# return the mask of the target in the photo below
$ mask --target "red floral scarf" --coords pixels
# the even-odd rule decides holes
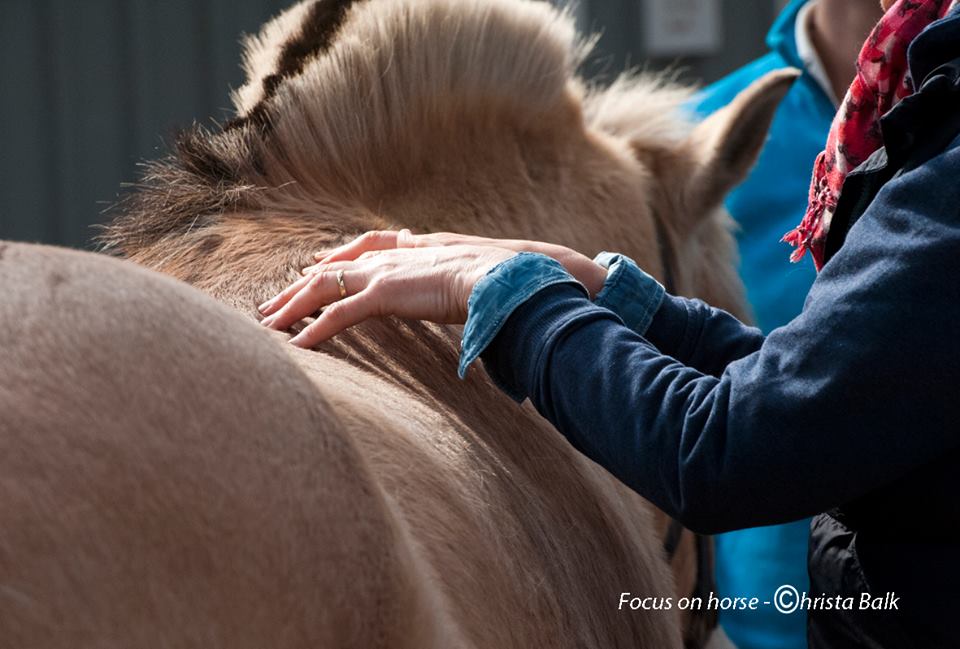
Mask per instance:
[[[898,0],[885,14],[864,44],[857,62],[857,74],[833,122],[825,149],[816,159],[809,195],[808,208],[800,225],[785,235],[782,240],[796,247],[790,259],[796,263],[809,249],[818,272],[825,262],[825,241],[846,175],[884,145],[878,120],[901,100],[914,92],[913,81],[908,74],[907,47],[928,25],[946,15],[960,0]]]

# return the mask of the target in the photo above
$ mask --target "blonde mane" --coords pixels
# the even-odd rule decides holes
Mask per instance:
[[[130,256],[162,240],[165,247],[183,244],[182,235],[197,233],[219,222],[224,214],[310,215],[312,227],[343,234],[374,226],[385,200],[409,189],[411,178],[426,166],[442,166],[444,155],[468,156],[456,142],[522,136],[546,141],[567,138],[571,130],[592,132],[624,159],[634,155],[625,142],[631,139],[644,148],[674,148],[692,129],[678,109],[690,91],[659,75],[625,76],[608,88],[591,88],[576,72],[591,44],[577,36],[571,16],[544,2],[516,2],[512,0],[370,0],[301,2],[269,22],[259,34],[245,39],[244,67],[249,80],[232,95],[237,116],[217,132],[195,126],[179,134],[172,155],[149,164],[136,190],[117,207],[118,216],[99,238],[105,250]]]

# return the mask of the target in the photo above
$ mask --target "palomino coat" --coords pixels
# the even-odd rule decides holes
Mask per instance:
[[[633,331],[614,313],[589,301],[575,283],[554,283],[520,304],[482,355],[487,370],[515,396],[526,396],[578,448],[688,527],[705,533],[783,522],[815,514],[810,551],[811,596],[853,598],[853,610],[821,610],[825,603],[811,605],[808,634],[811,647],[955,647],[952,615],[958,603],[959,547],[948,535],[960,525],[958,500],[960,343],[960,183],[960,11],[925,30],[910,49],[910,67],[921,90],[888,114],[882,122],[887,147],[849,178],[828,240],[829,259],[810,291],[801,316],[767,336],[702,303],[666,295],[653,316]],[[895,597],[896,610],[858,611],[863,593]],[[655,289],[635,299],[658,300]]]

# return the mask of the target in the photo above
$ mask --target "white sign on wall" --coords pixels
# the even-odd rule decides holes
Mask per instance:
[[[642,13],[644,40],[648,56],[659,57],[694,55],[705,55],[715,53],[722,48],[722,32],[720,0],[644,0]]]

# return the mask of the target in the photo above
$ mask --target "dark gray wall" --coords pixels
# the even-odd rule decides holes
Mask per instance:
[[[182,125],[226,117],[229,89],[241,83],[238,37],[251,31],[293,0],[0,0],[0,223],[0,238],[89,247],[93,224],[104,221],[103,210],[116,199],[122,183],[135,180],[138,160],[156,157],[163,149],[163,141]],[[581,0],[580,22],[604,34],[589,69],[609,77],[624,67],[644,63],[639,0]],[[725,48],[720,56],[680,62],[693,78],[713,80],[761,52],[764,34],[773,17],[773,0],[716,0],[723,3]],[[653,67],[676,62],[655,60]]]
[[[698,82],[709,82],[717,79],[763,53],[765,49],[764,40],[781,4],[780,0],[713,0],[721,4],[723,43],[722,51],[712,56],[681,59],[649,59],[645,54],[642,31],[643,0],[597,0],[583,2],[579,20],[589,31],[601,34],[597,49],[590,67],[591,73],[607,78],[626,68],[638,67],[655,69],[670,67],[680,70],[684,78]]]

